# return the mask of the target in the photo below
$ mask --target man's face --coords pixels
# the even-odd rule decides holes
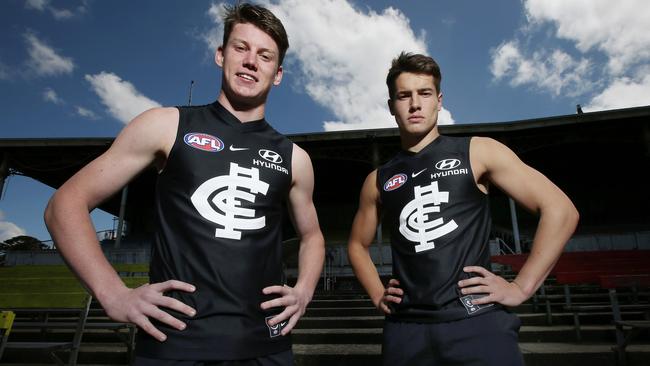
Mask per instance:
[[[413,135],[423,135],[428,133],[436,126],[438,115],[442,105],[442,94],[438,93],[435,88],[433,76],[424,74],[417,74],[405,72],[399,75],[395,82],[396,92],[388,102],[391,113],[395,118],[401,132]]]
[[[223,69],[222,89],[232,104],[247,104],[258,105],[264,103],[272,85],[279,85],[282,77],[282,68],[278,65],[279,59],[279,51],[276,43],[270,36],[252,24],[246,23],[238,23],[233,28],[226,45],[218,48],[215,58],[216,63]]]

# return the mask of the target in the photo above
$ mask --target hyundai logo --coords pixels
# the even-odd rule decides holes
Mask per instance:
[[[264,149],[258,150],[258,154],[264,159],[273,163],[277,164],[282,163],[283,159],[282,158],[277,152],[270,150]]]
[[[435,168],[439,170],[449,170],[458,167],[461,163],[461,161],[457,159],[444,159],[439,161],[435,164]]]

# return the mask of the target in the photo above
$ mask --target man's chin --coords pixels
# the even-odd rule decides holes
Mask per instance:
[[[260,95],[256,93],[243,93],[235,91],[227,94],[228,99],[230,103],[235,109],[240,110],[249,109],[257,107],[265,104],[267,98],[263,95]]]

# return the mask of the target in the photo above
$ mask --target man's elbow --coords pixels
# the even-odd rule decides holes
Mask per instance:
[[[55,196],[52,196],[48,202],[44,211],[43,216],[45,224],[49,231],[51,228],[54,224],[55,218],[55,207],[56,203],[55,200]]]
[[[65,195],[61,194],[60,191],[56,191],[49,200],[43,214],[45,224],[47,229],[52,233],[61,223],[71,211],[70,206],[74,201],[72,197],[64,197]]]
[[[567,224],[571,227],[572,233],[575,229],[579,221],[580,215],[576,207],[571,203],[568,208],[567,211],[566,216],[566,220]]]
[[[358,262],[359,258],[365,254],[367,254],[368,250],[360,241],[356,240],[350,240],[348,243],[348,257],[350,261],[353,266]]]

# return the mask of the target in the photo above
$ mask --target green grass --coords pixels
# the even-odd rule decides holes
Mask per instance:
[[[10,267],[0,267],[0,308],[15,307],[41,308],[56,307],[78,307],[78,303],[85,297],[86,291],[71,271],[64,265],[43,265],[39,266],[26,265]],[[125,274],[131,273],[140,274],[148,274],[148,264],[129,264],[125,265],[113,265],[118,273]],[[149,282],[148,276],[126,276],[121,278],[130,289]]]
[[[71,277],[49,278],[21,278],[3,279],[2,284],[2,289],[0,293],[17,293],[21,292],[28,293],[37,293],[41,292],[46,293],[75,292],[81,292],[85,291],[78,280],[76,278],[69,276]]]
[[[22,266],[0,267],[0,279],[9,278],[53,278],[74,276],[68,267],[64,265],[20,265]],[[114,264],[113,266],[116,271],[123,273],[133,272],[136,273],[148,273],[149,268],[148,264]]]
[[[83,307],[85,300],[88,295],[84,292],[56,293],[57,294],[47,293],[29,293],[25,292],[17,293],[4,293],[0,293],[0,309],[35,308],[70,308],[70,309]]]

